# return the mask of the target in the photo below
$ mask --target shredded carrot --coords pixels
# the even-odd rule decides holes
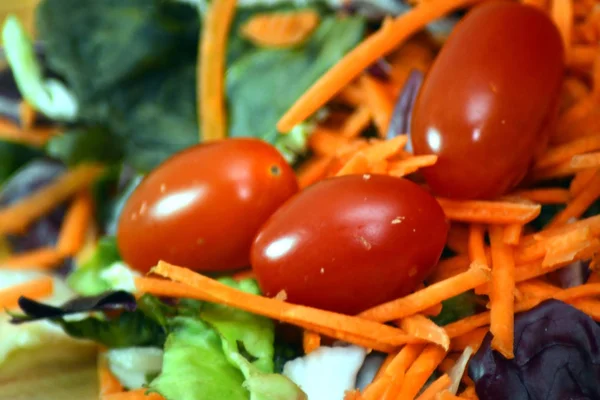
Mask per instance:
[[[225,90],[224,78],[227,47],[229,32],[235,13],[237,0],[215,0],[210,3],[204,21],[200,44],[198,66],[198,82],[200,86],[197,91],[198,97],[200,136],[203,141],[210,141],[224,139],[227,135],[227,121],[224,96]]]
[[[408,137],[405,135],[400,135],[388,140],[375,140],[371,142],[369,146],[361,150],[362,154],[366,157],[368,161],[372,163],[388,159],[399,153],[401,151],[408,141]]]
[[[361,105],[363,104],[363,91],[361,85],[354,84],[350,84],[343,89],[339,94],[337,99],[341,102],[349,105],[357,107],[362,106],[366,113],[370,118],[370,114],[369,109]]]
[[[547,5],[547,0],[522,0],[522,3],[528,5],[534,6],[542,9],[546,9]]]
[[[312,133],[309,139],[309,146],[318,155],[330,156],[335,155],[338,150],[348,144],[349,140],[333,131],[322,127],[317,127]]]
[[[436,400],[461,400],[461,398],[453,394],[447,390],[445,390],[441,392],[436,396]]]
[[[565,189],[557,188],[542,188],[538,189],[532,189],[519,191],[514,193],[515,196],[537,203],[544,204],[561,204],[566,203],[570,200],[571,196],[569,191]]]
[[[404,378],[406,373],[409,368],[416,360],[425,348],[423,345],[405,345],[392,360],[386,369],[382,380],[388,380],[389,384],[388,384],[381,400],[385,400],[396,399],[401,388],[404,382]]]
[[[381,400],[390,383],[390,377],[385,376],[378,379],[376,379],[366,387],[364,391],[362,396],[363,400]]]
[[[582,137],[555,147],[548,149],[541,158],[537,160],[534,168],[539,169],[547,168],[560,163],[571,160],[572,157],[600,149],[600,133],[599,135]]]
[[[64,219],[59,236],[57,246],[58,252],[65,256],[72,256],[79,252],[85,243],[86,237],[93,214],[93,207],[91,195],[85,191],[76,196]]]
[[[340,176],[356,174],[364,174],[370,172],[369,163],[367,159],[363,153],[358,152],[344,164],[342,168],[337,172],[336,176]]]
[[[359,314],[361,318],[382,322],[400,319],[421,312],[426,309],[440,303],[445,300],[472,289],[481,285],[489,280],[489,269],[482,265],[473,264],[469,270],[448,279],[438,282],[423,289],[401,298],[385,303],[378,305]]]
[[[10,122],[0,118],[0,139],[11,142],[23,143],[30,146],[39,147],[44,146],[52,136],[54,136],[59,132],[55,129],[50,130],[38,129],[22,129]]]
[[[570,60],[571,48],[571,35],[573,27],[573,0],[552,0],[551,5],[551,10],[550,10],[552,18],[559,30],[561,34],[567,60]]]
[[[332,157],[324,156],[326,157],[315,157],[310,160],[302,166],[298,172],[298,181],[300,188],[305,188],[318,181],[326,176],[327,172],[333,161]]]
[[[476,391],[474,386],[469,386],[458,396],[462,399],[477,400],[479,400],[478,395],[477,397]]]
[[[600,168],[600,152],[594,152],[596,153],[591,153],[579,155],[573,157],[570,162],[571,167],[575,170],[581,170],[589,168]]]
[[[308,354],[320,347],[321,343],[321,336],[317,333],[310,331],[305,330],[303,333],[303,349],[305,354]]]
[[[559,226],[567,223],[572,218],[578,218],[583,215],[588,208],[600,197],[600,171],[599,169],[588,183],[587,187],[580,191],[580,193],[568,203],[566,208],[554,216],[554,217],[548,226],[550,228]]]
[[[38,300],[51,295],[53,291],[53,281],[51,277],[46,276],[20,284],[14,285],[4,289],[0,289],[0,309],[13,308],[18,305],[18,299],[23,296]]]
[[[427,387],[415,400],[435,400],[438,393],[450,387],[452,382],[450,378],[447,374],[444,374],[438,378]]]
[[[36,111],[26,100],[22,100],[19,105],[19,117],[20,125],[25,129],[31,129],[35,123],[36,115]]]
[[[500,226],[491,226],[489,232],[490,236],[492,259],[492,290],[490,295],[491,317],[491,323],[490,330],[494,336],[492,340],[492,348],[498,351],[505,357],[509,359],[514,358],[513,346],[514,340],[513,328],[514,326],[514,300],[513,295],[515,287],[515,266],[513,252],[513,248],[504,243],[504,228]]]
[[[589,228],[590,232],[592,236],[600,236],[600,215],[596,215],[591,217],[580,220],[567,225],[562,226],[543,230],[533,235],[533,239],[537,240],[550,239],[556,237],[578,230],[584,228]]]
[[[437,161],[438,157],[435,155],[423,155],[421,156],[413,156],[409,158],[402,160],[391,162],[389,166],[389,170],[388,174],[392,176],[401,177],[408,175],[417,171],[422,168],[434,165]]]
[[[109,394],[101,397],[101,400],[165,400],[160,394],[156,393],[150,393],[146,394],[148,389],[138,389],[135,390],[118,393]]]
[[[471,263],[469,256],[465,254],[459,254],[459,255],[442,260],[438,264],[435,268],[432,274],[429,276],[428,281],[430,284],[439,282],[461,273],[462,273],[468,270]]]
[[[456,253],[459,254],[467,254],[469,251],[469,226],[463,224],[457,223],[453,223],[450,227],[448,234],[446,246]]]
[[[472,330],[464,334],[453,338],[451,341],[450,349],[453,351],[464,351],[464,348],[471,347],[475,353],[479,348],[485,336],[488,332],[488,329],[485,327],[480,327]]]
[[[416,337],[421,337],[424,341],[428,341],[437,344],[447,351],[450,345],[450,340],[443,328],[441,328],[428,318],[420,314],[416,314],[404,318],[397,322],[398,326],[407,333]]]
[[[490,324],[490,311],[486,311],[481,313],[466,317],[462,319],[447,325],[444,328],[451,339],[468,334],[469,333],[476,329]]]
[[[419,339],[405,333],[398,329],[371,321],[308,307],[296,305],[239,291],[187,269],[179,267],[160,261],[152,272],[173,280],[176,282],[168,282],[146,278],[137,278],[136,283],[139,290],[156,294],[170,295],[176,297],[187,297],[210,301],[217,302],[285,322],[295,324],[304,328],[339,339],[339,333],[346,333],[350,335],[381,342],[391,346],[399,346],[403,344],[418,342]]]
[[[517,223],[524,224],[529,222],[536,218],[541,212],[541,205],[536,205],[519,203],[491,201],[470,200],[460,201],[448,199],[437,198],[448,219],[455,221],[480,223],[497,224],[513,224]]]
[[[428,316],[437,316],[442,312],[443,306],[440,302],[439,304],[435,305],[424,310],[423,310],[422,314]]]
[[[124,392],[124,389],[120,382],[109,369],[108,364],[103,352],[98,354],[98,363],[97,370],[99,386],[100,396],[101,397],[111,394]]]
[[[289,132],[294,126],[307,118],[320,108],[359,75],[370,65],[378,59],[396,48],[410,36],[434,20],[441,17],[455,9],[463,7],[475,2],[475,0],[434,0],[424,2],[385,25],[377,32],[366,39],[351,51],[339,62],[326,73],[306,92],[300,98],[286,113],[278,122],[277,129],[281,132]]]
[[[569,190],[571,197],[577,196],[584,188],[588,187],[590,182],[598,170],[596,169],[586,169],[576,173],[570,185]]]
[[[358,389],[353,389],[355,390],[346,391],[344,395],[344,399],[342,400],[364,400],[363,396],[362,395]]]
[[[368,107],[364,106],[360,106],[350,115],[344,124],[341,129],[342,135],[346,138],[353,138],[357,137],[368,127],[370,123],[372,118],[371,111]]]
[[[394,102],[389,92],[384,85],[367,74],[363,74],[360,81],[365,94],[366,105],[377,128],[380,137],[385,138],[387,134],[387,129],[393,113],[394,106]]]
[[[74,194],[82,190],[91,185],[96,178],[104,171],[103,167],[96,165],[80,165],[69,171],[54,181],[13,205],[0,210],[0,233],[13,233],[17,234],[23,232],[29,224],[36,220],[47,213]]]
[[[284,48],[293,47],[302,43],[308,39],[319,23],[320,17],[314,10],[300,10],[293,12],[282,12],[260,13],[255,15],[245,23],[240,30],[241,36],[252,42],[258,46],[267,47]]]
[[[61,264],[65,256],[53,248],[47,247],[43,247],[37,249],[22,253],[12,255],[1,262],[3,266],[13,269],[43,269],[45,270],[54,268]]]
[[[513,224],[506,226],[504,233],[504,239],[505,244],[512,245],[518,245],[523,231],[524,226],[521,224]]]
[[[435,345],[427,345],[406,373],[403,385],[397,397],[399,399],[413,399],[419,392],[428,379],[442,361],[446,355],[446,351]]]
[[[484,236],[485,231],[483,226],[479,224],[472,224],[469,229],[468,246],[468,251],[471,262],[477,263],[480,265],[488,265],[488,262],[485,249]]]

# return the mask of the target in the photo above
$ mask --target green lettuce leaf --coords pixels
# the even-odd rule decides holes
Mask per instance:
[[[102,277],[102,273],[114,263],[121,260],[115,237],[107,236],[101,238],[98,242],[95,250],[91,257],[81,264],[67,279],[67,283],[73,290],[82,295],[91,296],[100,294],[111,289],[111,283]]]
[[[431,318],[433,322],[441,326],[448,324],[477,313],[481,307],[481,302],[476,294],[472,291],[468,291],[456,296],[442,302],[442,310],[440,314]]]

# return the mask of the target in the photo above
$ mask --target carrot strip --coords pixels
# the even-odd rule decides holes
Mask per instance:
[[[59,265],[64,259],[64,255],[52,248],[47,247],[37,249],[26,252],[13,255],[2,261],[2,266],[14,269],[45,269],[43,270],[51,269]]]
[[[572,157],[600,149],[600,135],[595,135],[593,136],[588,136],[576,139],[572,141],[548,149],[541,158],[537,160],[534,168],[539,169],[547,168],[560,163],[571,160]]]
[[[485,266],[474,264],[469,270],[443,281],[438,282],[423,289],[401,298],[385,303],[378,305],[359,314],[359,317],[380,322],[395,320],[400,319],[418,313],[443,301],[481,285],[489,280],[489,269]]]
[[[438,157],[435,155],[424,155],[420,156],[413,156],[409,158],[402,160],[391,162],[389,166],[389,170],[388,174],[394,176],[398,177],[402,177],[408,175],[417,171],[422,168],[434,165],[437,161]]]
[[[594,62],[596,56],[598,51],[597,46],[589,45],[575,45],[571,47],[570,57],[568,61],[569,66],[576,68],[589,69],[593,66]]]
[[[447,334],[443,328],[441,328],[432,321],[421,314],[417,314],[403,318],[397,322],[397,325],[408,334],[421,338],[425,341],[428,341],[437,344],[447,351],[450,345],[450,340]]]
[[[469,251],[469,227],[463,224],[458,224],[456,223],[451,225],[449,231],[446,245],[453,251],[458,254],[467,254]]]
[[[574,257],[591,242],[593,238],[589,227],[582,227],[559,236],[551,238],[545,240],[546,252],[542,265],[544,267],[551,266],[560,263],[573,261]]]
[[[594,176],[598,170],[594,169],[586,169],[576,173],[574,178],[572,180],[569,189],[570,195],[573,197],[577,196],[583,189],[587,187]]]
[[[300,188],[305,188],[325,177],[329,168],[332,164],[334,158],[325,156],[327,157],[314,157],[302,166],[297,173],[298,177],[298,181]]]
[[[74,194],[89,186],[103,171],[103,167],[96,165],[81,165],[69,171],[51,183],[35,192],[28,197],[11,206],[0,210],[0,234],[9,233],[13,233],[17,234],[23,232],[30,223],[49,212],[58,205]]]
[[[369,163],[373,163],[388,159],[397,154],[401,151],[408,141],[407,135],[400,135],[388,140],[375,140],[367,147],[362,150],[360,150],[367,159]]]
[[[107,361],[103,353],[99,353],[98,358],[98,363],[97,370],[99,386],[100,396],[101,397],[111,394],[123,392],[124,389],[120,382],[109,369]]]
[[[514,340],[513,330],[514,324],[514,300],[513,295],[515,288],[515,266],[512,248],[504,243],[504,228],[497,226],[492,226],[489,231],[490,236],[492,259],[492,288],[490,297],[491,313],[491,325],[490,330],[494,336],[492,340],[492,347],[509,359],[515,358],[513,350]]]
[[[389,379],[389,384],[382,398],[384,400],[396,399],[399,392],[404,382],[405,375],[410,366],[414,363],[426,346],[413,344],[404,346],[393,359],[385,371],[383,379]]]
[[[585,213],[585,212],[600,196],[600,170],[598,170],[589,182],[586,188],[585,188],[569,203],[568,203],[566,208],[554,216],[552,220],[548,225],[549,228],[556,227],[567,223],[572,218],[578,218]]]
[[[303,349],[305,354],[308,354],[320,347],[321,343],[321,336],[317,333],[310,331],[305,330],[303,333]]]
[[[380,83],[370,76],[366,74],[363,74],[360,81],[365,94],[366,105],[368,108],[379,133],[380,137],[384,138],[387,133],[387,129],[393,113],[394,104],[393,100],[383,84]]]
[[[486,327],[482,327],[471,330],[471,331],[464,334],[453,338],[450,346],[451,351],[463,351],[466,347],[471,347],[475,353],[479,348],[485,336],[488,332],[488,329]]]
[[[318,25],[320,19],[318,14],[312,10],[300,10],[293,12],[284,12],[262,13],[256,14],[245,23],[240,30],[241,36],[259,46],[265,47],[286,48],[295,46],[304,42],[312,33]]]
[[[475,388],[474,386],[469,386],[460,394],[459,398],[464,399],[475,400],[479,400],[479,399],[476,393]]]
[[[429,23],[455,9],[463,7],[475,2],[474,0],[434,0],[424,2],[385,25],[377,32],[366,39],[351,51],[339,62],[326,73],[306,92],[296,102],[282,117],[276,126],[279,132],[288,132],[298,123],[303,121],[320,108],[359,75],[370,65],[378,59],[396,48],[410,36],[421,29]]]
[[[446,355],[446,351],[435,345],[428,345],[425,348],[406,373],[404,381],[405,382],[396,398],[401,399],[413,399],[419,392],[428,379],[442,361]]]
[[[64,219],[59,236],[57,246],[57,251],[65,256],[74,256],[84,245],[91,220],[93,216],[93,207],[91,195],[87,192],[83,192],[75,198]]]
[[[451,339],[468,334],[469,333],[476,329],[490,324],[490,311],[484,311],[484,312],[470,316],[454,322],[443,327]]]
[[[484,236],[485,231],[483,226],[478,224],[472,224],[469,229],[468,246],[468,251],[471,262],[477,263],[480,265],[488,265],[488,262],[485,249]]]
[[[225,89],[224,79],[227,45],[230,27],[234,17],[237,0],[215,0],[210,4],[204,20],[199,52],[198,67],[198,82],[200,86],[198,90],[199,121],[201,140],[210,141],[224,139],[227,135],[227,122],[224,97]]]
[[[580,170],[590,168],[600,168],[600,152],[594,152],[596,153],[591,153],[579,155],[573,157],[570,162],[571,167],[575,170]]]
[[[310,328],[315,325],[325,332],[317,332],[327,335],[331,331],[345,332],[369,339],[373,338],[393,346],[419,341],[415,338],[397,329],[370,321],[364,321],[358,318],[298,305],[288,303],[242,292],[231,288],[216,281],[184,268],[179,267],[160,261],[152,272],[173,280],[177,282],[185,282],[183,286],[170,286],[184,291],[190,296],[208,301],[214,301],[278,320]],[[145,280],[139,278],[136,282],[142,290],[147,289],[156,290],[169,289],[165,281]]]
[[[435,400],[438,393],[444,390],[449,388],[452,382],[450,378],[447,374],[443,374],[424,390],[415,400]]]
[[[529,222],[536,218],[541,212],[541,206],[527,204],[507,202],[487,201],[471,200],[459,201],[441,198],[437,198],[447,217],[451,220],[465,222],[496,224],[508,224],[519,223],[524,224]]]
[[[436,400],[461,400],[461,398],[453,394],[447,390],[445,390],[441,392],[436,396]]]
[[[11,142],[14,142],[26,144],[30,146],[39,147],[43,146],[47,143],[49,139],[56,135],[59,131],[55,128],[49,129],[22,129],[18,126],[7,120],[0,118],[0,139]]]
[[[348,138],[354,138],[359,136],[369,125],[371,121],[372,117],[371,112],[369,108],[365,106],[360,106],[353,112],[343,125],[341,129],[343,137]]]
[[[342,176],[356,174],[364,174],[369,172],[369,164],[367,158],[361,152],[357,153],[349,160],[344,165],[337,173],[336,176]]]
[[[358,107],[363,104],[363,93],[362,88],[358,85],[354,84],[350,84],[343,89],[338,95],[337,99],[346,104],[351,106]],[[363,108],[367,113],[370,119],[370,114],[367,108],[363,106]]]
[[[146,394],[148,389],[138,389],[135,390],[118,393],[109,394],[101,397],[101,400],[166,400],[160,394],[156,393],[150,393]]]
[[[19,120],[20,124],[23,128],[28,130],[32,128],[35,122],[36,116],[36,111],[26,100],[22,100],[19,105]]]
[[[364,400],[363,396],[362,395],[358,389],[353,389],[355,390],[346,391],[344,395],[344,399],[342,400]]]
[[[18,299],[22,296],[38,300],[51,295],[53,291],[53,279],[47,276],[9,287],[4,289],[0,289],[0,309],[11,308],[18,306]]]
[[[505,244],[512,245],[518,245],[523,231],[524,226],[521,224],[513,224],[506,226],[503,239]]]
[[[561,204],[566,203],[570,200],[571,196],[568,190],[559,188],[541,188],[539,189],[534,189],[519,191],[514,193],[514,197],[515,196],[537,203],[544,204]]]
[[[566,59],[569,60],[571,52],[571,35],[573,27],[573,0],[552,0],[550,12],[553,20],[558,28],[561,34],[565,51]]]
[[[467,271],[471,263],[469,256],[465,254],[459,254],[459,255],[449,258],[440,261],[432,273],[427,280],[430,284],[439,282],[459,274]]]
[[[564,226],[549,228],[543,230],[533,235],[536,240],[540,240],[553,238],[561,236],[565,234],[585,228],[589,228],[591,236],[600,236],[600,215],[596,215],[591,217],[574,222]]]
[[[309,138],[309,146],[317,155],[331,156],[335,155],[338,150],[348,144],[349,140],[336,132],[322,127],[317,127],[312,133]]]
[[[390,383],[390,378],[386,376],[375,380],[365,388],[363,395],[363,400],[381,400]]]

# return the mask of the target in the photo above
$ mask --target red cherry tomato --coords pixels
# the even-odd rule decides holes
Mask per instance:
[[[263,226],[252,246],[251,263],[264,294],[271,297],[284,290],[289,302],[351,314],[357,313],[365,309],[408,293],[424,280],[438,261],[447,237],[448,225],[441,207],[431,195],[414,183],[407,180],[381,175],[363,176],[356,175],[329,179],[313,185],[288,201]]]
[[[249,265],[249,253],[252,241],[260,227],[277,208],[298,190],[297,182],[293,171],[274,147],[262,141],[254,139],[232,139],[223,141],[195,146],[173,156],[148,175],[140,184],[126,203],[119,220],[117,236],[119,249],[125,262],[144,273],[161,259],[170,262],[202,271],[209,271],[233,269]]]
[[[437,164],[422,171],[428,183],[437,194],[458,198],[490,198],[506,193],[522,180],[535,157],[547,143],[548,131],[556,113],[564,65],[563,46],[559,32],[547,15],[536,8],[509,2],[492,2],[476,7],[457,25],[431,67],[417,99],[412,117],[411,137],[415,154],[435,154],[439,156]]]

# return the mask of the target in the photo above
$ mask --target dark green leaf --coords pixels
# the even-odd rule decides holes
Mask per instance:
[[[43,156],[43,152],[38,149],[18,143],[5,141],[0,141],[0,184],[7,180],[13,173],[30,161],[36,158],[39,158]]]
[[[441,326],[445,325],[474,314],[481,308],[481,302],[478,296],[471,291],[469,291],[442,302],[442,310],[439,315],[431,318],[435,323]]]
[[[100,239],[93,254],[69,276],[67,281],[69,285],[77,292],[84,295],[96,295],[101,293],[110,289],[110,285],[101,278],[101,273],[113,263],[121,260],[115,237],[105,236]]]
[[[85,129],[76,129],[68,131],[61,135],[56,136],[49,141],[46,147],[47,154],[52,157],[60,160],[69,165],[75,165],[84,162],[94,161],[108,163],[116,162],[122,159],[123,155],[123,151],[119,146],[120,142],[113,137],[109,130],[99,128],[89,128]]]

